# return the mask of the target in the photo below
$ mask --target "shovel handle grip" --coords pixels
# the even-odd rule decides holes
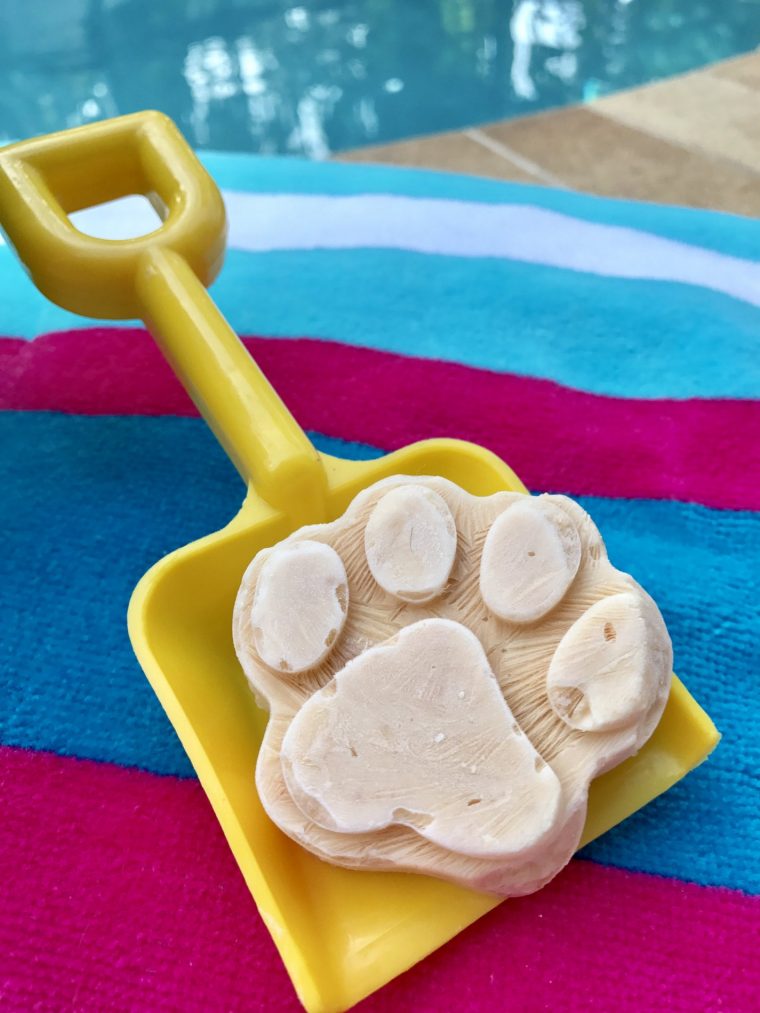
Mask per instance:
[[[88,317],[144,320],[183,384],[242,475],[270,505],[296,519],[318,519],[324,499],[325,479],[320,457],[205,291],[222,266],[226,237],[226,216],[221,194],[170,119],[150,110],[0,148],[0,225],[40,291],[58,305]],[[69,213],[132,194],[145,194],[161,217],[162,224],[150,234],[127,240],[105,240],[84,235],[70,222]]]

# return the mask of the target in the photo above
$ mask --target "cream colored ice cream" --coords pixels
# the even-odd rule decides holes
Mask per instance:
[[[477,498],[441,478],[393,477],[364,490],[336,522],[302,528],[280,544],[257,555],[246,571],[234,609],[234,640],[239,659],[256,695],[272,712],[257,763],[256,784],[267,813],[283,831],[323,859],[346,867],[422,872],[505,896],[532,892],[553,877],[576,850],[584,822],[589,781],[639,749],[657,724],[668,695],[672,661],[670,641],[657,607],[633,579],[611,566],[598,530],[583,509],[567,497],[503,493]]]

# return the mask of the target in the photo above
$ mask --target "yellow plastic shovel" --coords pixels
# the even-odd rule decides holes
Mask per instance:
[[[141,580],[129,605],[129,632],[137,656],[191,760],[303,1004],[311,1011],[345,1009],[430,953],[498,902],[437,880],[404,874],[353,872],[326,865],[285,837],[267,818],[256,796],[253,774],[267,716],[258,709],[234,655],[231,636],[232,605],[243,572],[253,555],[302,525],[336,518],[362,488],[392,474],[440,475],[481,496],[503,489],[527,491],[512,471],[492,453],[472,444],[447,439],[422,441],[376,461],[352,462],[317,453],[205,291],[222,264],[226,232],[225,210],[218,190],[169,119],[156,112],[145,112],[13,145],[0,151],[0,224],[40,290],[58,305],[88,316],[143,320],[248,486],[240,512],[225,528],[161,559]],[[658,729],[640,753],[593,783],[584,843],[599,835],[666,790],[707,755],[719,738],[711,721],[675,676],[670,699]],[[70,212],[135,193],[147,195],[164,223],[148,236],[122,241],[95,239],[78,232],[67,217]]]

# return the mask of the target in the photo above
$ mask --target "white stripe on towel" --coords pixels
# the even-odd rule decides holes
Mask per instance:
[[[395,249],[445,256],[500,258],[619,278],[658,280],[695,285],[719,292],[760,307],[760,263],[736,257],[629,228],[590,222],[537,206],[513,204],[494,204],[388,195],[338,196],[224,191],[230,224],[229,247],[242,251],[261,252],[281,250]],[[155,229],[157,217],[143,198],[130,198],[77,213],[73,218],[82,230],[106,238],[125,238]]]

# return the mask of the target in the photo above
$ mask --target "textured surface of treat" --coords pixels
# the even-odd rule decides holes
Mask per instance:
[[[271,715],[257,765],[256,784],[267,813],[284,832],[323,859],[351,868],[396,869],[426,873],[505,896],[532,892],[553,877],[576,850],[584,822],[589,781],[639,749],[657,724],[669,692],[672,654],[668,632],[654,603],[631,577],[613,568],[595,524],[580,506],[564,496],[528,497],[514,492],[476,498],[444,479],[396,476],[364,490],[338,520],[298,530],[277,547],[258,554],[246,571],[235,606],[234,635],[237,653],[255,694],[267,702]],[[343,626],[325,652],[313,639],[313,667],[287,671],[267,663],[258,651],[251,609],[272,558],[300,544],[321,545],[338,556],[345,569],[349,602]],[[403,600],[398,589],[422,593],[427,600]],[[421,545],[431,549],[433,563],[414,555]],[[297,657],[309,657],[305,636]]]

